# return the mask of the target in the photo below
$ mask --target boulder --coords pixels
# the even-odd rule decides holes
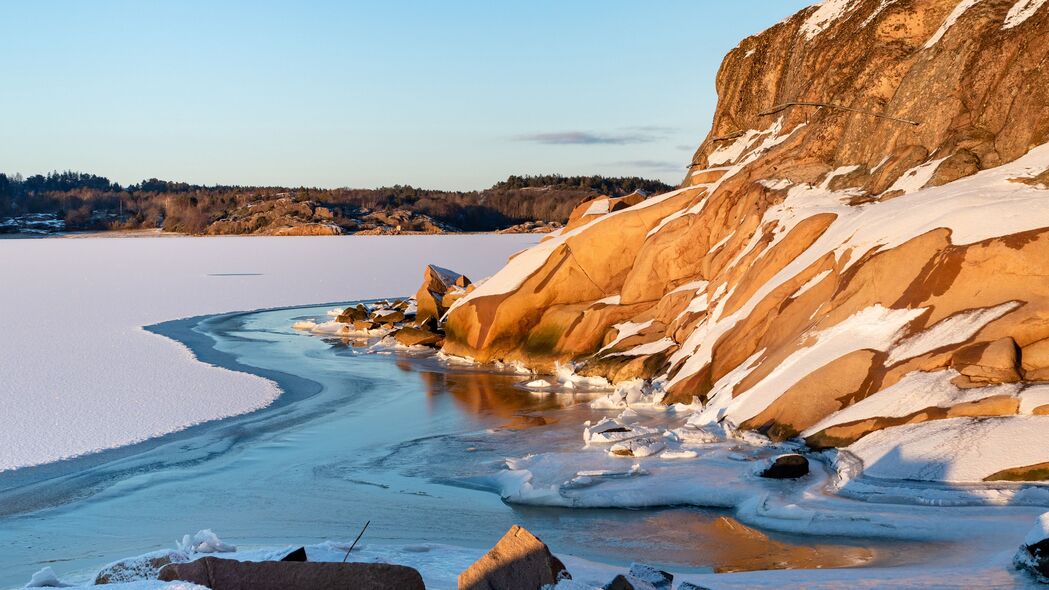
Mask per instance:
[[[304,562],[308,561],[307,554],[304,547],[299,548],[294,550],[283,557],[280,561],[291,562]]]
[[[371,315],[372,320],[384,324],[393,324],[405,321],[405,315],[402,311],[387,309],[375,310]]]
[[[982,384],[1016,382],[1021,379],[1018,360],[1018,348],[1014,340],[1008,336],[995,341],[978,343],[958,349],[951,357],[951,366],[974,383]]]
[[[160,570],[168,564],[185,561],[187,557],[185,553],[174,551],[161,551],[115,562],[104,567],[96,576],[94,584],[99,585],[156,579]]]
[[[546,585],[556,584],[558,580],[571,578],[564,566],[549,550],[543,542],[522,527],[514,525],[487,554],[477,561],[458,576],[458,590],[535,590]]]
[[[761,472],[760,476],[765,478],[776,479],[793,479],[803,477],[809,473],[809,462],[804,456],[796,454],[786,454],[776,457],[768,467]]]
[[[356,590],[384,590],[392,588],[407,590],[424,590],[424,583],[418,571],[407,566],[375,563],[334,563],[279,561],[247,562],[217,558],[208,556],[188,563],[166,565],[157,577],[161,581],[183,581],[206,586],[215,590],[287,590],[292,588],[327,589],[352,588]]]
[[[368,319],[363,319],[359,320],[354,320],[353,325],[354,330],[361,331],[365,331],[374,329],[378,327],[378,324]]]
[[[1049,337],[1024,346],[1021,352],[1021,365],[1024,372],[1025,379],[1032,381],[1049,381]]]
[[[407,326],[395,331],[394,336],[398,343],[408,346],[423,345],[430,346],[437,345],[443,337],[428,330]]]
[[[346,307],[343,311],[335,320],[342,323],[353,323],[356,321],[364,320],[368,318],[367,310],[362,307],[364,306],[359,306],[355,307]]]
[[[1023,543],[1014,558],[1014,563],[1018,568],[1028,571],[1043,583],[1049,583],[1049,512],[1041,515],[1035,525],[1025,538]]]
[[[422,320],[432,317],[440,320],[448,308],[443,303],[443,298],[449,291],[460,290],[464,290],[472,284],[465,275],[433,265],[428,265],[424,271],[423,283],[416,294],[417,319]]]

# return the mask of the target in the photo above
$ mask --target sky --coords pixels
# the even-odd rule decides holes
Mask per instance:
[[[812,2],[805,0],[670,0],[388,1],[350,2],[43,0],[3,3],[0,42],[0,171],[26,175],[64,169],[95,173],[127,185],[151,177],[196,183],[366,188],[398,184],[464,190],[484,188],[512,174],[567,174],[637,175],[678,184],[697,145],[708,132],[715,105],[714,78],[723,56],[746,36],[757,33]]]

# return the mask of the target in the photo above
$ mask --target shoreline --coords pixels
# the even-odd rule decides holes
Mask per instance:
[[[168,339],[181,346],[192,355],[194,362],[260,377],[273,383],[279,392],[272,402],[263,407],[243,413],[200,422],[172,432],[125,445],[108,448],[76,456],[0,472],[0,517],[13,516],[86,498],[103,490],[103,482],[121,479],[121,475],[139,472],[150,461],[146,454],[189,440],[199,439],[213,430],[236,431],[238,441],[247,439],[240,430],[241,422],[268,419],[268,415],[288,405],[317,395],[323,389],[320,384],[303,377],[280,371],[243,365],[234,355],[217,349],[214,338],[196,329],[201,325],[235,321],[244,316],[271,311],[301,309],[342,303],[335,302],[310,305],[268,308],[189,317],[143,326],[141,330]],[[213,452],[209,444],[197,450],[197,455]],[[185,462],[196,461],[196,455],[186,458]],[[222,439],[216,431],[213,438]]]

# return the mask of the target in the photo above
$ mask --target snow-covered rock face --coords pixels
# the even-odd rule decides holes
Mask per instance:
[[[1029,0],[1014,3],[947,0],[828,0],[740,43],[726,58],[717,79],[720,100],[710,134],[699,147],[681,189],[623,208],[589,205],[561,232],[513,258],[505,269],[458,302],[448,315],[446,353],[488,361],[520,362],[542,371],[571,360],[580,372],[619,382],[642,378],[665,384],[662,403],[690,403],[695,395],[705,405],[695,423],[727,421],[783,439],[803,434],[813,446],[846,446],[878,431],[910,423],[920,441],[922,425],[950,418],[1015,417],[1035,424],[1049,409],[1023,393],[1033,381],[1049,379],[1049,116],[1049,70],[1037,67],[1049,54],[1049,6]],[[1044,479],[1049,471],[1049,446],[1027,442],[1045,451],[969,469],[918,470],[924,473],[966,473],[990,480]],[[1038,429],[1002,426],[1026,434]]]

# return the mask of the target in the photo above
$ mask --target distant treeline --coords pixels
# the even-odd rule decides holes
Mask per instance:
[[[69,230],[137,229],[154,228],[187,233],[203,233],[208,225],[250,202],[287,197],[338,209],[377,210],[409,209],[465,231],[492,231],[527,221],[565,221],[575,205],[596,195],[621,196],[638,190],[651,194],[665,192],[674,188],[662,182],[634,177],[612,178],[597,176],[512,176],[488,189],[477,191],[441,191],[399,185],[374,189],[332,189],[271,187],[205,186],[151,179],[124,187],[104,177],[77,172],[68,171],[25,177],[0,173],[0,217],[36,213],[53,213],[64,219]]]

